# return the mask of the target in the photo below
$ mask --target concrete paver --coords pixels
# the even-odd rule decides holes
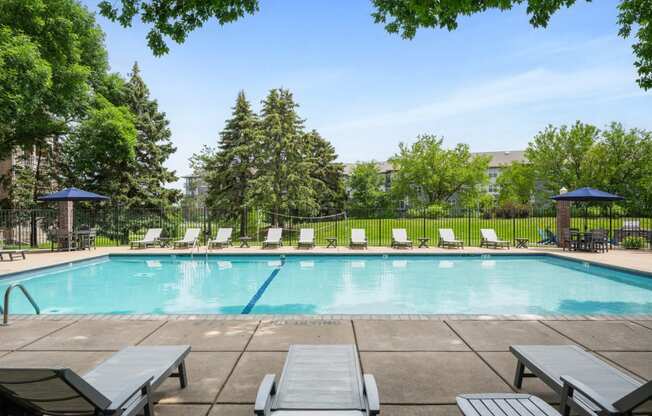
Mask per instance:
[[[109,352],[65,351],[16,351],[0,358],[0,367],[19,368],[69,368],[82,375],[88,372],[107,359],[113,353]]]
[[[33,321],[11,321],[9,325],[0,328],[0,351],[7,351],[17,349],[26,345],[67,325],[71,324],[74,321],[60,321],[37,320]]]
[[[275,321],[262,322],[253,337],[248,347],[248,351],[287,351],[290,344],[352,344],[355,342],[351,322],[347,321],[340,320],[336,321],[293,321],[273,322]]]
[[[209,416],[249,416],[253,415],[253,405],[229,404],[216,404],[212,409],[209,414]]]
[[[572,341],[560,335],[553,330],[536,321],[447,321],[451,326],[474,350],[481,351],[508,351],[510,345],[521,344],[539,344],[543,345],[572,344]]]
[[[189,380],[189,384],[185,389],[181,389],[177,378],[170,378],[163,383],[156,392],[154,396],[156,401],[162,404],[177,403],[204,403],[209,404],[213,402],[219,390],[223,385],[227,377],[237,360],[239,353],[233,352],[191,352],[186,361]]]
[[[204,416],[207,414],[210,407],[209,405],[154,405],[155,415],[160,416]]]
[[[385,405],[381,409],[381,414],[384,416],[462,416],[462,414],[455,405],[419,405],[415,406]]]
[[[547,324],[586,347],[593,350],[603,351],[612,351],[616,350],[627,351],[652,351],[652,330],[643,327],[634,323],[625,321],[546,321]]]
[[[133,320],[126,321],[114,320],[83,320],[75,323],[26,347],[29,350],[111,350],[116,351],[130,345],[135,345],[163,323],[162,321]]]
[[[373,320],[354,321],[355,331],[360,351],[469,351],[469,349],[459,337],[442,321],[425,321]]]
[[[232,374],[229,378],[224,388],[218,397],[218,403],[254,403],[257,390],[265,374],[275,374],[280,377],[282,368],[287,354],[284,352],[245,352],[237,364]]]
[[[516,368],[516,360],[512,354],[508,352],[480,352],[480,356],[513,387],[513,380]],[[537,378],[524,378],[523,387],[518,393],[527,393],[536,395],[549,403],[558,404],[560,399],[556,393]]]
[[[257,321],[227,321],[205,320],[186,320],[182,321],[169,321],[144,340],[140,345],[174,345],[187,344],[191,345],[193,351],[242,351],[253,333],[257,325]]]
[[[610,360],[639,377],[648,380],[652,380],[652,352],[602,352],[599,354]]]
[[[462,393],[504,392],[511,392],[510,388],[474,353],[470,352],[361,352],[363,372],[374,374],[378,385],[381,403],[402,404],[454,404],[456,395]]]

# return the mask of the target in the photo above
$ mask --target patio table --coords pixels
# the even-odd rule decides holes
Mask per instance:
[[[516,240],[515,248],[523,248],[527,249],[528,247],[529,239],[527,238],[518,237],[514,239]]]
[[[337,246],[337,238],[333,237],[328,237],[330,238],[326,238],[326,239],[328,243],[326,247],[327,248],[336,248]]]
[[[253,238],[246,236],[244,236],[239,238],[240,244],[240,248],[250,248],[249,244],[247,243]]]
[[[428,248],[428,243],[430,239],[431,238],[424,237],[420,237],[418,238],[419,242],[418,248]]]

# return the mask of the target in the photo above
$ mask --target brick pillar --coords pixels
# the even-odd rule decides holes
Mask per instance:
[[[59,201],[58,222],[58,228],[60,232],[67,233],[71,233],[73,230],[73,201]]]
[[[571,216],[570,201],[556,201],[556,225],[557,229],[556,231],[558,242],[558,246],[562,245],[561,244],[561,233],[563,229],[569,229],[571,224]]]

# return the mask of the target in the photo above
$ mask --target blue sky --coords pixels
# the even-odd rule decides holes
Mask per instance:
[[[602,126],[617,120],[628,126],[652,130],[652,92],[645,92],[636,85],[630,42],[617,37],[617,0],[582,3],[554,15],[548,29],[532,29],[523,7],[507,12],[489,12],[461,19],[457,31],[422,29],[411,42],[386,33],[381,25],[373,24],[370,0],[262,0],[260,13],[221,28],[214,20],[189,36],[184,45],[171,44],[171,53],[157,59],[146,46],[147,27],[137,22],[128,30],[97,16],[105,32],[111,70],[126,74],[137,60],[144,78],[170,120],[177,152],[167,164],[181,176],[190,173],[188,158],[205,144],[214,145],[240,89],[244,90],[257,111],[269,88],[282,87],[292,89],[308,128],[314,128],[333,143],[342,162],[373,159],[384,160],[396,152],[399,142],[412,142],[420,132],[444,136],[446,146],[467,142],[474,151],[524,149],[533,136],[548,124],[559,125],[580,120]],[[83,0],[94,11],[98,0]]]

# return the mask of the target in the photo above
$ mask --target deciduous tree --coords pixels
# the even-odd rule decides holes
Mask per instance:
[[[377,162],[372,161],[370,162],[360,162],[355,165],[348,180],[349,194],[349,209],[353,215],[372,215],[383,210],[387,200],[387,193],[383,190],[384,178],[377,166]]]

